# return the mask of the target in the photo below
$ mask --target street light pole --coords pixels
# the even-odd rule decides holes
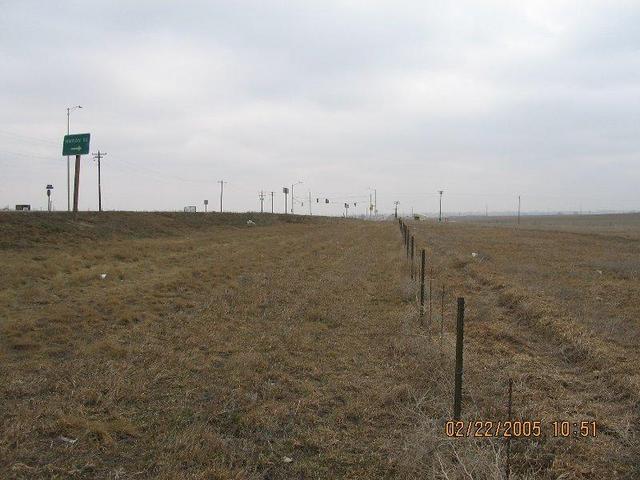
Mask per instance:
[[[219,184],[220,182],[220,213],[223,213],[223,192],[224,188],[223,187],[225,183],[229,183],[222,180],[218,181]]]
[[[67,183],[68,211],[70,211],[70,158],[71,157],[67,156]],[[70,108],[67,108],[67,135],[71,134],[70,133]]]
[[[287,187],[283,187],[284,201],[285,199],[284,206],[284,213],[286,214],[288,213],[287,202],[287,201],[289,190]]]
[[[377,204],[377,189],[374,189],[374,212],[376,216],[378,215]]]
[[[71,157],[67,156],[67,183],[68,211],[72,210],[71,209],[71,201],[70,178],[70,158]],[[73,107],[67,107],[67,135],[71,134],[70,133],[70,112],[78,108],[82,108],[82,106],[78,105]]]
[[[377,206],[377,189],[369,187],[368,188],[369,192],[373,191],[373,202],[371,199],[371,194],[370,192],[369,199],[369,207],[370,217],[372,213],[376,217],[378,213]]]
[[[294,214],[294,201],[295,203],[294,194],[294,186],[303,183],[302,181],[299,181],[291,185],[291,213]]]
[[[439,220],[437,221],[441,222],[442,220],[442,196],[443,192],[441,189],[439,192],[440,199],[439,197]]]
[[[49,184],[46,186],[47,198],[47,205],[49,214],[52,210],[52,207],[51,192],[53,188],[53,185]]]

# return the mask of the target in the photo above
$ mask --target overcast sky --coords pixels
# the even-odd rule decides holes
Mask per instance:
[[[0,207],[22,203],[46,207],[45,184],[53,183],[56,210],[66,210],[66,159],[61,156],[62,137],[66,132],[66,107],[80,104],[84,108],[71,113],[71,133],[91,132],[91,150],[109,152],[102,164],[105,209],[181,209],[186,205],[219,207],[219,180],[225,180],[225,208],[231,210],[258,210],[258,191],[275,191],[275,210],[283,210],[282,186],[296,182],[297,211],[307,211],[310,190],[315,213],[340,213],[345,200],[358,203],[349,213],[363,213],[370,188],[377,188],[379,211],[390,212],[396,199],[404,211],[436,212],[438,190],[443,189],[445,211],[514,210],[521,194],[523,210],[640,210],[640,2],[591,1],[469,2],[433,1],[159,1],[0,1]],[[97,209],[97,168],[90,156],[82,157],[80,209]],[[315,204],[316,197],[329,198],[332,204]]]

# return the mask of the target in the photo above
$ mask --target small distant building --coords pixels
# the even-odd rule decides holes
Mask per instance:
[[[185,206],[184,208],[184,212],[189,213],[196,213],[197,211],[197,210],[196,206]]]
[[[27,204],[22,204],[24,205],[16,205],[15,208],[16,211],[29,211],[31,210],[31,206]]]

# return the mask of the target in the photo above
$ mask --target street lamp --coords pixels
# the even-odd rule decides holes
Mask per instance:
[[[52,210],[51,191],[53,190],[53,186],[52,184],[48,184],[46,187],[47,197],[47,204],[48,212],[50,213]]]
[[[68,211],[72,210],[71,209],[71,204],[70,181],[70,158],[71,157],[67,156],[67,181],[68,203]],[[70,133],[70,114],[73,110],[82,108],[82,106],[79,105],[71,107],[67,107],[67,135],[71,134]]]
[[[370,196],[370,201],[369,210],[371,216],[372,210],[375,217],[378,213],[377,206],[377,189],[369,187],[368,186],[368,190],[374,192],[374,194],[373,203],[371,199],[371,193]]]
[[[297,185],[304,183],[301,181],[299,181],[291,185],[291,212],[293,215],[294,211],[294,186]]]

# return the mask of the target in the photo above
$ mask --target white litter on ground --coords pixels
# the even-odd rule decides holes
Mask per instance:
[[[75,444],[77,441],[77,439],[74,439],[63,436],[60,436],[57,438],[61,441],[71,444]]]

